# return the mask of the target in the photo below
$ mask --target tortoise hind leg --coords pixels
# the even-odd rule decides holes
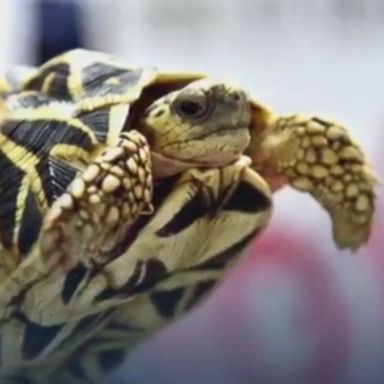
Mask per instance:
[[[45,219],[42,230],[40,248],[43,261],[48,267],[54,266],[68,270],[79,262],[88,267],[95,267],[100,266],[109,261],[115,248],[120,242],[135,218],[139,215],[151,212],[152,187],[150,156],[145,138],[135,130],[121,133],[116,146],[109,147],[96,157],[83,172],[75,178],[65,193],[55,201]]]

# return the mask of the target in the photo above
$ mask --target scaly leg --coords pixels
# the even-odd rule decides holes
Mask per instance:
[[[370,233],[375,205],[375,195],[374,188],[377,180],[362,151],[358,145],[350,136],[346,129],[336,123],[315,117],[306,117],[298,115],[271,119],[267,128],[253,131],[253,139],[249,154],[252,158],[256,167],[262,175],[274,182],[279,179],[279,185],[288,184],[301,191],[308,192],[328,211],[333,223],[333,233],[336,244],[341,248],[349,248],[354,250],[367,241]]]
[[[79,262],[90,268],[100,266],[109,261],[115,248],[120,242],[132,223],[139,215],[152,213],[152,180],[149,150],[145,138],[135,130],[121,134],[116,146],[108,148],[95,159],[70,185],[67,192],[57,199],[46,216],[41,236],[41,256],[48,265],[61,266],[67,271]]]

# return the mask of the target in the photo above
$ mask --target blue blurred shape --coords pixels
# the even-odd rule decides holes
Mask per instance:
[[[37,21],[38,25],[37,38],[37,65],[61,53],[74,48],[84,46],[83,15],[83,9],[76,1],[68,0],[38,0],[36,5],[37,9]]]

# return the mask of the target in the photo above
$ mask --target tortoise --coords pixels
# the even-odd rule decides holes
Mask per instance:
[[[156,330],[194,308],[238,260],[246,246],[259,235],[269,222],[272,210],[272,193],[285,185],[310,194],[330,215],[336,246],[354,251],[368,241],[374,215],[376,178],[360,147],[340,124],[323,118],[299,115],[278,116],[237,85],[196,73],[161,72],[155,68],[132,68],[114,56],[95,51],[76,49],[60,55],[20,76],[4,75],[0,80],[0,168],[0,301],[1,379],[13,380],[31,379],[37,382],[89,383],[104,382],[107,374],[123,359],[126,353]]]

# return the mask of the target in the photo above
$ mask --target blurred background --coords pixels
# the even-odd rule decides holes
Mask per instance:
[[[151,65],[164,69],[195,70],[234,80],[277,111],[283,113],[299,111],[334,118],[344,123],[362,144],[381,179],[384,174],[384,2],[379,0],[50,0],[0,0],[0,71],[14,64],[35,65],[64,50],[79,46],[114,53],[133,65]],[[336,251],[332,243],[329,219],[309,197],[285,189],[276,194],[276,207],[272,225],[251,248],[247,257],[202,306],[185,319],[166,329],[139,349],[116,375],[116,382],[126,382],[127,376],[136,384],[163,384],[334,383],[360,384],[384,382],[384,206],[381,190],[376,224],[370,244],[358,256]]]

